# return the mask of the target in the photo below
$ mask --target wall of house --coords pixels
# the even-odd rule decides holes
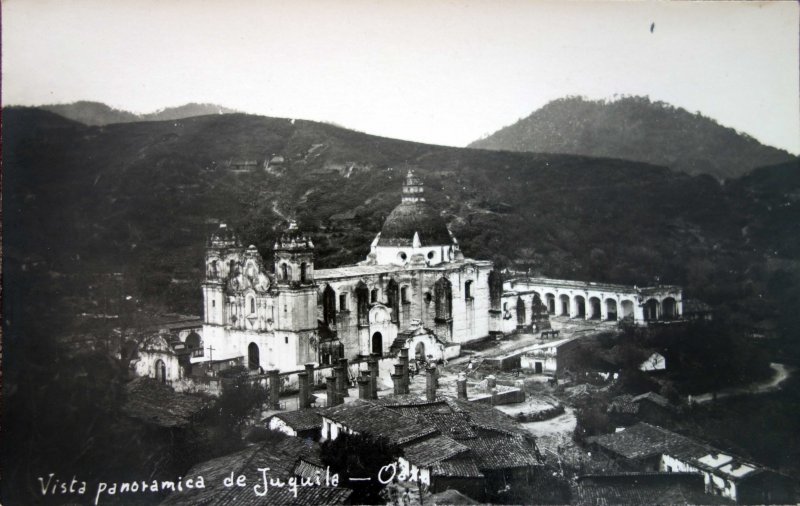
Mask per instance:
[[[268,429],[275,431],[281,432],[290,436],[297,436],[297,432],[291,427],[286,424],[286,422],[274,416],[269,420]]]

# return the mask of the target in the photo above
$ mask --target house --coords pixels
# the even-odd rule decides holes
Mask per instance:
[[[619,432],[588,438],[589,444],[603,456],[632,471],[673,472],[688,472],[702,475],[706,493],[727,498],[739,503],[783,504],[794,502],[794,483],[792,479],[762,466],[750,462],[701,442],[651,424],[640,422]]]
[[[333,485],[326,482],[324,468],[319,459],[319,445],[298,438],[286,437],[278,441],[268,441],[252,445],[242,450],[195,465],[184,474],[187,478],[203,476],[204,488],[187,488],[171,493],[161,504],[167,506],[193,506],[201,504],[212,504],[216,506],[249,504],[270,505],[286,505],[348,504],[353,491],[344,484]],[[289,486],[269,486],[266,491],[257,487],[263,480],[263,469],[267,469],[269,478],[279,478],[286,484],[290,478],[313,477],[318,469],[323,469],[321,485],[298,486],[295,491]],[[246,486],[238,486],[234,483],[226,486],[225,478],[246,476]]]
[[[521,356],[520,363],[522,369],[527,369],[539,374],[555,374],[562,373],[568,366],[569,361],[568,356],[577,347],[579,340],[573,338],[551,342],[547,342],[535,345],[528,351]]]
[[[534,440],[525,429],[508,416],[486,405],[448,397],[425,398],[408,394],[388,396],[373,400],[362,400],[321,410],[323,422],[322,439],[335,439],[342,433],[368,433],[384,437],[400,447],[402,454],[397,463],[398,469],[416,477],[434,493],[455,489],[474,499],[490,499],[493,492],[509,483],[521,483],[535,474],[541,463]]]
[[[653,392],[649,392],[636,396],[626,394],[615,397],[609,404],[607,411],[612,417],[615,423],[619,425],[628,425],[640,421],[658,422],[671,417],[677,412],[676,407],[671,404],[665,397]]]
[[[733,501],[717,496],[706,495],[702,476],[695,473],[634,473],[597,474],[578,476],[573,503],[583,506],[638,505],[661,505],[733,504]]]
[[[666,358],[661,354],[657,352],[653,352],[648,358],[641,363],[639,369],[642,371],[647,372],[662,371],[666,369]]]
[[[318,441],[321,436],[322,424],[322,418],[315,408],[306,408],[293,411],[280,412],[269,417],[264,420],[264,425],[271,430],[281,432],[290,436],[294,436]]]

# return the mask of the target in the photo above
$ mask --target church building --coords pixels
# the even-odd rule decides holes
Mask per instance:
[[[252,369],[300,370],[307,363],[328,364],[339,358],[357,359],[372,354],[385,356],[407,346],[406,341],[423,334],[430,336],[427,343],[416,338],[413,352],[420,358],[439,358],[447,354],[457,354],[460,344],[483,338],[500,329],[502,283],[491,262],[465,258],[443,219],[425,200],[423,182],[409,170],[403,185],[400,202],[390,214],[372,243],[366,260],[355,265],[316,270],[314,266],[314,244],[292,221],[274,245],[274,265],[268,269],[255,246],[244,247],[234,232],[223,223],[210,237],[206,253],[206,277],[203,287],[204,306],[203,347],[213,349],[213,361],[246,359],[246,365]],[[209,361],[203,352],[192,358],[192,362]]]

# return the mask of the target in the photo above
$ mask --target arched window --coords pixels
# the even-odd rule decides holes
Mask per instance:
[[[156,380],[162,383],[166,383],[167,377],[166,366],[163,361],[159,359],[155,364],[155,372]]]
[[[391,321],[395,323],[399,321],[400,302],[399,290],[398,285],[394,279],[390,279],[389,283],[387,284],[386,295],[388,306],[392,309],[391,317]]]
[[[501,273],[493,269],[489,274],[488,281],[490,296],[490,304],[492,309],[496,310],[500,308],[503,288],[502,285],[502,277]],[[506,310],[505,306],[503,309]]]
[[[259,348],[256,344],[251,342],[248,347],[248,369],[253,370],[257,370],[260,366],[260,353]]]
[[[382,356],[383,354],[383,347],[382,334],[379,332],[375,332],[372,337],[371,353]]]
[[[335,306],[336,302],[335,293],[330,285],[326,285],[326,287],[323,291],[322,297],[323,313],[323,319],[326,324],[336,324],[336,308]]]
[[[307,263],[303,262],[300,267],[300,279],[302,283],[306,283],[308,281],[307,278]]]
[[[466,281],[464,287],[464,291],[465,299],[468,300],[472,299],[472,292],[471,294],[472,288],[472,281],[470,280],[471,281]]]
[[[401,302],[405,304],[410,302],[408,295],[408,288],[407,286],[403,286],[400,291],[401,297]]]
[[[451,318],[452,312],[452,286],[449,280],[443,277],[438,280],[435,285],[435,318],[442,320],[447,320]]]
[[[249,301],[250,309],[250,313],[253,314],[257,311],[256,310],[255,298],[250,298]]]
[[[378,297],[379,293],[377,288],[375,288],[371,290],[370,297],[370,302],[373,303],[377,303],[378,301]]]
[[[281,263],[281,279],[285,282],[289,282],[290,280],[291,273],[291,269],[289,265],[285,263]]]
[[[232,277],[235,275],[236,271],[236,264],[235,260],[230,260],[229,263],[229,276]]]
[[[363,325],[368,324],[369,300],[370,294],[368,287],[363,282],[359,282],[356,288],[357,310],[358,324]]]
[[[517,324],[520,325],[525,325],[526,317],[526,311],[524,302],[522,298],[518,296],[517,303],[516,302]]]

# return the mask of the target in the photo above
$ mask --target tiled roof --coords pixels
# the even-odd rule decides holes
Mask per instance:
[[[308,478],[314,478],[318,475],[323,476],[326,469],[321,463],[310,461],[302,457],[297,463],[294,469],[293,473],[297,476]]]
[[[511,435],[515,435],[528,437],[529,433],[511,417],[495,409],[489,405],[478,403],[473,403],[449,397],[445,400],[454,412],[466,413],[469,417],[470,423],[473,428],[480,428],[491,431]]]
[[[180,427],[188,424],[192,416],[200,411],[207,405],[206,401],[197,396],[175,392],[172,388],[151,378],[142,377],[133,380],[125,386],[127,399],[123,407],[123,412],[132,417],[163,427]]]
[[[288,436],[277,442],[272,441],[257,444],[231,454],[198,464],[188,471],[185,476],[190,477],[203,476],[206,489],[187,489],[171,494],[162,504],[176,506],[213,505],[298,504],[309,504],[334,503],[346,500],[351,493],[350,489],[327,487],[299,487],[297,499],[287,487],[283,488],[271,487],[265,497],[256,497],[252,487],[261,476],[258,468],[270,468],[268,476],[279,477],[284,481],[295,474],[298,462],[302,457],[315,462],[319,449],[319,445]],[[248,477],[248,487],[223,487],[223,481],[232,471],[235,476],[242,474]]]
[[[437,427],[441,433],[457,440],[472,438],[477,436],[470,423],[469,415],[465,413],[451,413],[425,412],[420,415],[428,422]]]
[[[665,408],[671,408],[672,406],[668,400],[664,397],[654,392],[648,392],[632,398],[633,403],[637,403],[641,401],[646,400]]]
[[[637,414],[639,410],[639,405],[633,401],[634,397],[628,394],[624,394],[613,398],[608,407],[607,411],[610,413]]]
[[[708,453],[709,448],[681,435],[656,426],[641,422],[619,432],[589,438],[590,442],[594,443],[608,451],[629,459],[640,459],[665,454],[680,457],[698,458]]]
[[[395,444],[402,445],[434,434],[438,431],[435,426],[425,423],[421,423],[413,418],[405,416],[399,413],[367,401],[357,400],[351,403],[324,409],[319,412],[322,416],[340,423],[350,429],[359,433],[368,433],[385,437]]]
[[[300,410],[283,412],[275,414],[266,419],[265,422],[274,417],[284,421],[290,427],[296,431],[303,431],[308,430],[321,429],[322,425],[322,418],[316,409],[302,409]]]
[[[408,461],[420,467],[427,467],[434,463],[442,461],[468,451],[469,448],[446,436],[436,436],[413,444],[403,448],[403,453]]]
[[[467,478],[480,478],[485,477],[478,468],[474,458],[472,457],[462,457],[460,456],[452,459],[439,462],[432,467],[432,476],[454,477]]]
[[[481,437],[460,441],[470,448],[479,469],[483,470],[502,469],[535,466],[540,463],[533,449],[529,447],[525,439],[518,436],[499,436],[495,437]]]
[[[623,473],[611,475],[592,475],[579,477],[576,489],[575,503],[588,506],[629,505],[660,504],[678,505],[701,504],[705,505],[734,504],[731,500],[705,493],[702,475],[695,473]]]

